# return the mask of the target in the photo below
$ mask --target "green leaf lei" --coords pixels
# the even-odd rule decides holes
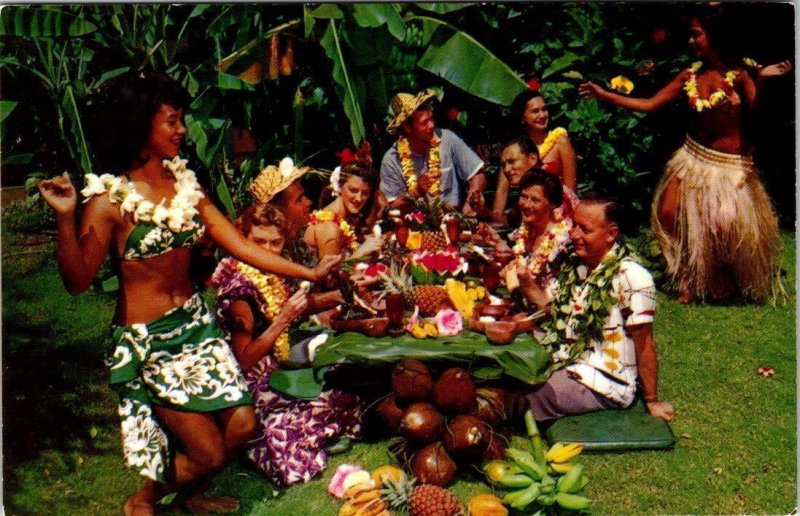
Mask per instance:
[[[551,305],[551,318],[541,325],[546,334],[540,342],[553,355],[559,351],[563,344],[567,346],[568,358],[565,360],[554,358],[554,362],[558,362],[558,367],[563,367],[570,364],[586,350],[592,339],[602,339],[603,326],[613,307],[619,301],[613,291],[613,278],[619,271],[623,259],[629,256],[628,250],[624,245],[616,244],[582,283],[578,274],[579,260],[574,254],[570,255],[567,262],[557,275],[558,287]],[[590,287],[579,311],[575,312],[576,305],[573,301],[573,293],[577,287],[581,288]],[[572,325],[576,339],[568,339],[567,334],[568,323]]]

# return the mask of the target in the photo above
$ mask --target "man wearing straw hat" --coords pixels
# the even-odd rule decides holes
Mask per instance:
[[[380,172],[381,177],[380,188],[392,206],[403,197],[416,198],[423,195],[440,198],[445,203],[454,207],[461,207],[472,191],[483,191],[486,181],[483,172],[484,162],[457,135],[448,130],[437,130],[434,125],[432,107],[426,102],[437,95],[433,91],[427,90],[417,94],[397,93],[390,102],[390,120],[387,127],[388,133],[397,135],[397,142],[387,151],[382,160]],[[468,204],[464,207],[466,213],[473,213]]]

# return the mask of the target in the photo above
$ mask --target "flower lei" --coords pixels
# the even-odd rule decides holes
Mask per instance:
[[[320,210],[312,213],[309,221],[309,225],[314,225],[323,222],[331,221],[337,224],[342,234],[344,244],[354,251],[358,246],[355,233],[352,227],[340,214],[325,210]]]
[[[554,221],[548,225],[545,231],[543,240],[541,241],[527,261],[527,267],[533,276],[538,276],[546,265],[554,261],[560,249],[564,248],[569,241],[569,233],[571,226],[570,221],[562,216],[559,210],[554,210]],[[529,233],[527,227],[524,222],[515,233],[515,243],[512,249],[515,255],[520,256],[526,253],[526,243]]]
[[[164,160],[163,165],[171,171],[175,181],[176,194],[166,207],[164,199],[156,205],[137,192],[132,181],[109,174],[96,175],[91,173],[85,175],[86,187],[80,191],[86,203],[92,196],[107,192],[112,203],[120,202],[120,214],[132,213],[135,222],[141,221],[150,222],[162,228],[166,227],[176,233],[196,228],[194,217],[198,215],[197,205],[204,195],[193,171],[186,167],[187,160],[177,156],[172,160]]]
[[[541,145],[537,145],[541,159],[545,158],[555,144],[557,140],[563,136],[567,135],[567,130],[562,127],[558,127],[550,131],[549,131],[547,136]]]
[[[733,70],[726,72],[725,75],[723,86],[710,94],[708,99],[701,99],[698,94],[696,73],[701,68],[703,63],[701,61],[697,61],[689,68],[690,74],[689,78],[685,83],[683,88],[686,92],[689,99],[690,106],[699,113],[706,109],[712,109],[717,105],[728,100],[729,96],[734,93],[733,84],[739,73]]]
[[[579,268],[584,269],[573,254],[570,258],[574,262],[563,267],[557,276],[558,284],[557,290],[551,305],[551,319],[541,326],[546,332],[541,341],[542,346],[549,347],[554,362],[562,367],[572,362],[587,350],[590,340],[602,338],[602,328],[613,307],[618,301],[613,292],[613,278],[619,272],[623,259],[629,256],[625,245],[616,244],[583,282],[579,278]]]
[[[253,267],[241,262],[236,262],[236,269],[250,280],[257,289],[264,299],[266,303],[264,314],[270,322],[277,316],[289,296],[289,288],[286,282],[278,276],[273,274],[264,273]],[[289,356],[289,340],[288,331],[284,330],[280,335],[274,345],[273,353],[278,362],[283,362],[287,360]]]
[[[408,139],[399,135],[397,143],[397,150],[403,174],[409,194],[413,197],[418,197],[417,181],[417,177],[415,173],[415,168],[411,156],[411,152]],[[440,152],[439,147],[440,139],[435,133],[430,143],[430,148],[428,152],[428,172],[438,173],[440,169]],[[428,194],[435,196],[440,193],[441,179],[437,179],[431,186]]]

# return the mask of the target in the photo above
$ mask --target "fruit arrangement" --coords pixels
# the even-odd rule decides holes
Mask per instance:
[[[391,434],[401,436],[389,446],[401,464],[422,483],[443,486],[452,485],[459,470],[485,460],[504,456],[505,439],[492,429],[506,422],[513,412],[511,397],[500,389],[492,387],[477,388],[468,372],[458,367],[449,368],[435,378],[427,365],[417,360],[403,360],[394,367],[391,377],[392,392],[376,406],[375,413],[383,426]]]
[[[572,511],[586,511],[590,505],[590,501],[583,493],[588,481],[584,474],[584,466],[570,461],[582,452],[582,445],[574,443],[568,444],[556,443],[549,450],[545,448],[532,414],[530,410],[525,415],[526,426],[532,443],[532,451],[510,447],[505,450],[508,460],[492,460],[483,465],[483,470],[489,482],[500,488],[510,490],[502,499],[503,503],[526,513],[546,510],[553,505]]]

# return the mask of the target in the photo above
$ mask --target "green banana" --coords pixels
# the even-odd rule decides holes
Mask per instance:
[[[556,487],[556,482],[550,475],[545,475],[541,480],[541,492],[547,494],[555,491]]]
[[[534,480],[538,480],[547,474],[546,466],[536,461],[532,455],[526,451],[513,448],[507,448],[506,453],[509,458],[526,473],[533,477]]]
[[[556,500],[556,492],[548,493],[540,494],[536,499],[537,503],[543,506],[551,506]]]
[[[512,488],[524,488],[530,486],[535,480],[530,476],[521,472],[520,474],[507,474],[502,477],[498,479],[496,483],[502,486]]]
[[[534,483],[524,489],[510,493],[504,497],[502,501],[507,504],[516,509],[520,509],[532,503],[539,495],[539,483]]]
[[[556,502],[562,507],[566,509],[579,511],[588,509],[590,505],[590,501],[588,497],[561,492],[556,494]]]
[[[581,481],[585,467],[581,464],[576,464],[570,471],[558,479],[556,488],[558,492],[573,493],[578,492],[581,488]]]
[[[555,473],[565,474],[569,472],[577,464],[572,462],[561,463],[551,462],[548,467]]]
[[[526,428],[529,438],[531,438],[533,450],[533,456],[535,460],[541,463],[545,463],[545,450],[541,435],[535,420],[532,410],[528,409],[525,414],[525,420]]]

